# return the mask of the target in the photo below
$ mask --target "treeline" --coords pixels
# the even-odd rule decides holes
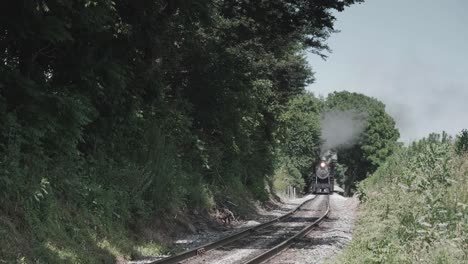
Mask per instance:
[[[466,191],[468,187],[468,131],[464,130],[454,139],[445,134],[431,134],[426,138],[413,143],[409,146],[399,148],[374,174],[359,185],[359,194],[362,204],[353,239],[350,245],[335,263],[468,263],[468,195]]]
[[[54,0],[7,0],[0,4],[0,242],[0,262],[33,262],[48,263],[113,261],[115,256],[129,258],[146,250],[135,245],[158,239],[148,234],[137,239],[130,234],[140,231],[150,219],[176,219],[181,210],[213,207],[217,203],[241,211],[244,199],[267,200],[269,186],[290,184],[301,187],[310,172],[320,147],[320,114],[329,109],[355,109],[366,113],[366,130],[353,149],[341,149],[344,177],[350,187],[375,169],[385,157],[391,154],[397,135],[393,121],[385,112],[384,105],[373,98],[351,93],[337,93],[324,100],[316,98],[303,89],[315,79],[304,57],[305,50],[323,56],[328,49],[324,41],[333,31],[334,13],[361,0],[302,1],[292,0],[259,1],[185,0],[166,1]]]

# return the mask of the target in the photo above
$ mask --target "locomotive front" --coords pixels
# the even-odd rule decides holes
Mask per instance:
[[[327,155],[321,158],[320,162],[316,166],[315,172],[311,180],[310,191],[314,194],[329,194],[333,193],[334,187],[334,165],[336,161],[336,154],[330,154],[332,155]]]
[[[330,175],[330,168],[328,163],[324,160],[323,160],[317,165],[316,170],[316,175],[318,178],[323,180],[328,178]]]

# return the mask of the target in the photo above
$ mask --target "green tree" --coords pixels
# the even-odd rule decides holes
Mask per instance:
[[[381,102],[374,98],[369,97],[362,94],[347,92],[335,92],[329,95],[324,103],[327,110],[335,109],[340,110],[351,110],[365,113],[365,129],[354,146],[338,149],[338,154],[339,162],[347,167],[345,183],[348,194],[355,186],[355,182],[363,180],[370,174],[374,172],[394,151],[397,146],[397,141],[399,137],[399,131],[395,127],[395,122],[391,116],[385,111],[385,105]]]

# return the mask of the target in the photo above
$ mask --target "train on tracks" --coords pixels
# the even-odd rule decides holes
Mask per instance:
[[[312,173],[309,184],[309,192],[313,194],[333,194],[334,189],[336,170],[337,155],[335,151],[327,150],[321,157],[319,161],[316,165],[314,173]]]

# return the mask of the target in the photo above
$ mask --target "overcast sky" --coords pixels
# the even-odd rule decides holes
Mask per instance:
[[[468,126],[468,0],[368,0],[363,4],[355,5],[336,15],[337,19],[335,27],[342,32],[331,35],[328,43],[333,51],[325,62],[315,55],[308,55],[309,62],[315,72],[316,82],[307,88],[317,95],[326,95],[331,92],[345,90],[362,93],[379,99],[387,105],[387,110],[395,119],[401,134],[400,140],[407,142],[426,136],[429,132],[440,132],[444,130],[453,135]]]

